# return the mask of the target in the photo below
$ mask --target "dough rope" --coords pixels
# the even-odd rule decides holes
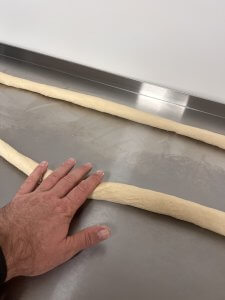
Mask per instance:
[[[142,124],[147,125],[164,130],[177,133],[177,134],[191,138],[221,148],[225,150],[225,136],[220,134],[195,127],[189,126],[145,112],[120,104],[97,97],[77,92],[67,90],[60,88],[39,83],[13,76],[0,72],[0,83],[9,86],[41,94],[48,97],[69,102],[77,105],[109,114],[133,121]]]
[[[201,227],[225,236],[225,212],[224,212],[211,208],[186,200],[170,195],[146,189],[144,189],[134,186],[120,183],[106,182],[100,184],[89,198],[97,200],[103,200],[121,204],[128,205],[147,210],[152,212],[170,216],[182,220],[195,224]],[[0,155],[11,164],[27,175],[31,173],[38,164],[36,162],[20,153],[2,140],[0,140]],[[46,176],[50,174],[52,171],[48,169]]]

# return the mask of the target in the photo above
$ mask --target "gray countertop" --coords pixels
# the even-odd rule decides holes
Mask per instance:
[[[42,276],[31,278],[18,278],[8,282],[2,290],[1,299],[39,300],[44,299],[54,300],[69,299],[84,300],[127,299],[132,300],[143,299],[174,299],[223,300],[225,289],[225,239],[221,236],[187,223],[131,207],[100,201],[92,201],[88,200],[72,223],[71,231],[94,224],[105,223],[112,227],[112,235],[111,239],[93,248],[84,251],[63,265]],[[63,160],[71,156],[76,158],[79,164],[89,161],[93,162],[94,166],[105,170],[105,180],[127,183],[171,194],[225,211],[225,152],[219,149],[196,141],[135,123],[63,102],[48,99],[40,95],[0,85],[0,137],[21,152],[37,161],[48,160],[51,168],[55,168]],[[141,108],[174,119],[225,134],[225,119],[186,109],[177,117],[175,106],[168,110],[160,109],[160,101],[152,106],[146,103],[152,99],[145,98],[138,102],[136,94],[99,84],[7,58],[0,57],[0,71],[66,88],[87,92],[136,107],[141,103]],[[9,201],[25,178],[23,174],[0,158],[0,201],[1,207]]]

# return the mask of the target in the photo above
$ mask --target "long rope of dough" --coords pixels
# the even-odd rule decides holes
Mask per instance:
[[[147,210],[152,212],[166,215],[195,224],[199,226],[225,236],[225,212],[224,212],[211,208],[186,200],[170,195],[130,185],[110,182],[106,182],[100,184],[89,198],[97,200],[103,200],[136,207]],[[0,140],[0,155],[6,160],[27,175],[31,173],[38,164],[31,159],[18,152],[13,148],[2,140]],[[46,176],[50,174],[52,171],[48,169]]]
[[[13,76],[0,72],[0,83],[9,86],[34,92],[41,94],[48,97],[69,102],[84,107],[106,113],[126,119],[142,124],[147,125],[164,130],[177,133],[178,134],[216,146],[225,150],[225,136],[220,134],[183,124],[148,113],[123,105],[97,97],[63,89],[57,87],[46,85]]]

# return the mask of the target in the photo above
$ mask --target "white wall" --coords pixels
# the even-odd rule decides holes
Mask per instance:
[[[204,97],[225,102],[225,1],[221,0],[113,0],[65,0],[61,1],[55,0],[0,0],[0,41],[34,50],[108,71],[170,87]]]

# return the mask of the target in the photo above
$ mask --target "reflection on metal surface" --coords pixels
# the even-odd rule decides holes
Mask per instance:
[[[177,121],[181,121],[185,110],[186,108],[185,106],[177,105],[172,104],[174,103],[167,102],[154,98],[150,98],[146,96],[140,95],[138,95],[138,97],[136,101],[136,108],[145,111],[167,118]]]
[[[181,93],[177,91],[174,91],[170,89],[154,85],[147,83],[142,83],[141,88],[139,92],[141,95],[145,95],[151,97],[164,101],[169,102],[182,106],[187,106],[188,100],[189,100],[189,96],[185,94]]]

